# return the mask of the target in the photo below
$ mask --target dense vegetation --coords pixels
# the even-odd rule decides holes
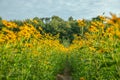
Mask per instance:
[[[81,20],[76,20],[71,17],[66,21],[57,16],[53,16],[50,18],[40,18],[36,17],[32,19],[27,19],[22,21],[20,20],[9,20],[11,21],[4,20],[0,17],[0,79],[3,80],[55,80],[58,73],[62,74],[63,68],[64,70],[66,59],[69,63],[69,65],[71,69],[71,75],[73,79],[74,80],[119,80],[120,78],[120,57],[119,59],[120,53],[120,17],[118,17],[114,14],[111,13],[111,17],[99,16],[90,20],[80,19]]]

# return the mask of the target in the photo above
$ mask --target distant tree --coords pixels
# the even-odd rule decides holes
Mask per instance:
[[[52,21],[54,19],[61,22],[61,21],[65,21],[63,19],[58,16],[54,16],[56,15],[52,16]]]
[[[53,35],[57,34],[58,26],[59,28],[59,23],[56,19],[52,19],[47,25],[46,23],[45,29],[47,33],[52,33]]]
[[[2,19],[2,17],[0,17],[0,22]]]
[[[23,22],[25,23],[32,24],[32,23],[31,19],[25,19]]]
[[[72,16],[71,15],[68,19],[68,21],[73,21],[74,20]]]
[[[69,23],[71,26],[72,34],[79,34],[80,32],[80,28],[79,28],[77,20],[72,20],[74,21],[69,21]]]
[[[41,18],[42,22],[44,22],[45,18]]]
[[[98,16],[93,18],[92,17],[92,21],[100,21],[100,17]]]
[[[47,18],[46,16],[45,21],[46,24],[50,22],[50,18],[48,16]]]
[[[33,20],[35,20],[39,21],[40,18],[36,17],[34,17]]]
[[[0,30],[1,30],[3,26],[2,21],[2,17],[0,17]]]
[[[33,23],[33,24],[38,31],[40,27],[44,29],[45,28],[45,24],[43,20],[45,18],[40,18],[36,17],[32,19],[34,20],[32,21],[36,20],[37,21],[37,25],[36,23]],[[43,34],[43,32],[42,33],[41,31],[39,32]]]
[[[23,21],[19,20],[13,20],[12,22],[16,23],[19,27],[20,26],[24,25]]]
[[[40,18],[36,17],[32,19],[35,20],[39,23],[37,24],[35,25],[38,26],[45,27],[44,20],[44,18]]]

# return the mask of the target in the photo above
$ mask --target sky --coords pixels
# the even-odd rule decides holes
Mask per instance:
[[[120,0],[0,0],[0,15],[2,18],[3,19],[12,20],[16,19],[18,20],[22,20],[30,18],[38,17],[42,18],[43,17],[50,17],[54,15],[58,16],[64,19],[68,19],[71,16],[76,19],[89,19],[93,17],[96,17],[98,15],[102,15],[105,11],[105,15],[109,16],[109,12],[115,13],[116,14],[120,16]]]

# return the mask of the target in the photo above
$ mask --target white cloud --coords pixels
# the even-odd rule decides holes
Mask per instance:
[[[2,17],[7,19],[10,18],[8,19],[13,19],[13,17],[15,18],[22,19],[26,17],[40,16],[41,17],[47,16],[56,15],[64,17],[75,16],[75,18],[80,17],[80,18],[84,17],[88,18],[89,17],[97,16],[99,14],[103,14],[101,13],[105,12],[109,13],[109,11],[114,12],[119,12],[120,14],[120,7],[119,9],[120,5],[119,7],[120,0],[18,0],[20,1],[16,0],[0,0],[0,16],[2,16]]]

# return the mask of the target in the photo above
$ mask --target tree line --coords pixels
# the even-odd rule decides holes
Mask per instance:
[[[26,23],[31,24],[38,30],[39,30],[41,34],[49,33],[53,35],[53,36],[59,34],[59,39],[62,43],[63,40],[68,40],[71,44],[74,39],[74,35],[83,36],[84,36],[84,34],[87,30],[89,26],[91,21],[95,20],[99,20],[99,17],[98,16],[94,18],[91,19],[93,20],[88,20],[82,19],[84,23],[84,24],[88,24],[86,25],[82,25],[84,26],[79,25],[79,24],[78,20],[74,19],[71,15],[68,19],[69,20],[65,20],[61,18],[58,16],[54,16],[50,17],[47,17],[43,18],[35,17],[31,20],[32,19],[18,20],[9,20],[15,23],[19,26],[21,26],[25,24]],[[2,19],[0,16],[0,30],[3,26],[2,23]],[[42,28],[43,31],[41,31],[38,29],[41,28]]]

